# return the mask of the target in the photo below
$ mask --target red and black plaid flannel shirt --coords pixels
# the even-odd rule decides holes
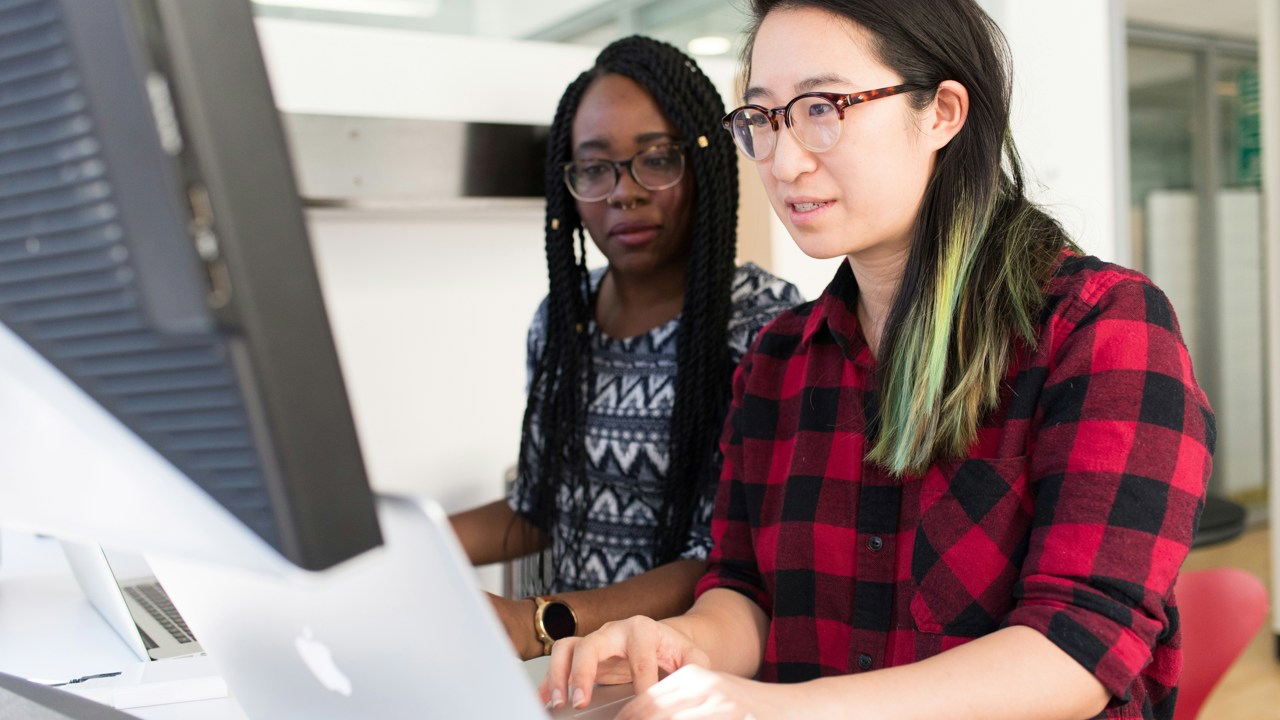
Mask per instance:
[[[723,442],[725,459],[712,528],[715,547],[697,593],[716,587],[735,589],[758,603],[772,619],[759,678],[787,683],[912,663],[1012,624],[1036,628],[1095,675],[1114,696],[1103,718],[1170,718],[1181,666],[1180,637],[1172,589],[1202,508],[1214,439],[1213,413],[1197,383],[1169,301],[1145,276],[1098,260],[1066,254],[1051,283],[1036,350],[1019,347],[999,407],[986,419],[967,458],[938,462],[921,477],[898,479],[864,460],[869,426],[876,414],[875,363],[855,318],[856,283],[846,262],[820,299],[786,313],[765,329],[739,367]]]

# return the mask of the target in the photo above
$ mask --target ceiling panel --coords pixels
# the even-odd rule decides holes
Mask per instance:
[[[1259,19],[1260,0],[1126,0],[1126,17],[1132,22],[1205,34],[1257,40]],[[1276,0],[1264,0],[1272,3]]]

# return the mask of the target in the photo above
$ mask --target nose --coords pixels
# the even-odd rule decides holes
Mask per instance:
[[[625,209],[633,209],[646,200],[648,191],[636,181],[631,172],[630,165],[622,167],[617,167],[617,183],[606,199],[607,204],[614,208]]]
[[[774,151],[766,161],[770,163],[770,171],[777,181],[790,184],[805,173],[812,172],[816,167],[816,157],[814,153],[801,145],[789,128],[783,125],[776,134]]]

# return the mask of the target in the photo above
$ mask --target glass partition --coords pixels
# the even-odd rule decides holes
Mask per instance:
[[[1258,73],[1256,54],[1248,44],[1164,33],[1131,31],[1128,55],[1132,223],[1136,264],[1169,294],[1195,364],[1197,376],[1217,414],[1218,438],[1211,489],[1248,505],[1261,505],[1265,496],[1265,386],[1261,225]]]

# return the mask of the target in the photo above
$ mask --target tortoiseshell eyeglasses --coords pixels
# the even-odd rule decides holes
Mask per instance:
[[[848,94],[821,92],[804,93],[794,98],[784,106],[772,108],[755,105],[745,105],[730,112],[722,120],[722,125],[732,136],[739,149],[751,160],[760,161],[769,157],[777,146],[778,116],[782,116],[786,125],[799,143],[812,152],[824,152],[834,147],[840,136],[845,109],[858,104],[924,88],[916,84],[902,84],[888,87]]]

